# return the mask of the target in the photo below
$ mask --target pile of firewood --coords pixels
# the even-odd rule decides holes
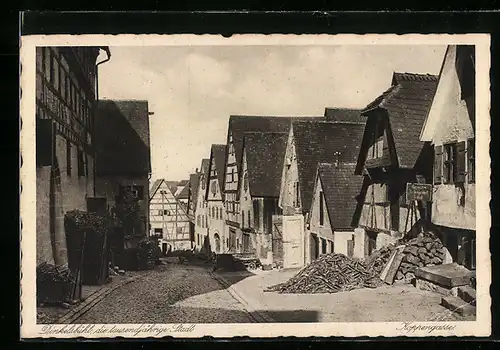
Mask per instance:
[[[365,263],[368,269],[374,274],[380,274],[389,260],[395,248],[395,245],[391,244],[383,247],[373,252],[367,259]]]
[[[296,275],[286,282],[270,287],[265,291],[276,291],[282,293],[333,293],[365,287],[374,287],[378,285],[377,276],[372,273],[362,262],[350,258],[342,254],[332,254],[323,255],[305,267]]]
[[[403,257],[395,278],[397,280],[402,280],[404,279],[409,280],[415,277],[414,272],[420,267],[431,266],[443,264],[445,257],[445,249],[439,238],[430,236],[421,236],[413,239],[405,243],[405,246],[403,250]]]

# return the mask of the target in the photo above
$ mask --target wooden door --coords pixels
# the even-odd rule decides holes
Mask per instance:
[[[304,233],[303,216],[283,216],[283,238],[284,260],[283,264],[284,268],[288,268],[301,267],[303,264],[303,241]]]

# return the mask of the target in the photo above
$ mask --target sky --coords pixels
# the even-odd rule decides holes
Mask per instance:
[[[99,99],[136,99],[149,101],[150,121],[152,180],[162,178],[169,180],[188,179],[190,174],[200,167],[201,159],[209,157],[211,143],[226,143],[229,115],[308,116],[323,116],[325,107],[363,108],[390,86],[393,71],[404,72],[438,74],[444,57],[446,46],[406,46],[355,45],[329,46],[192,46],[110,47],[112,60],[99,66]]]

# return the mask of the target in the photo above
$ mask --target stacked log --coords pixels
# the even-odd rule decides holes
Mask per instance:
[[[342,254],[331,253],[321,256],[303,269],[296,275],[286,282],[270,287],[265,291],[276,291],[280,293],[333,293],[366,287],[374,287],[378,285],[376,276],[368,269],[364,263],[348,257]]]
[[[405,247],[403,251],[404,256],[395,278],[397,280],[412,280],[415,276],[415,271],[421,267],[438,265],[443,264],[445,256],[445,249],[439,238],[430,236],[423,236],[412,239],[405,243]]]
[[[389,260],[392,254],[396,247],[396,245],[390,244],[385,246],[380,249],[373,252],[367,259],[366,264],[368,269],[374,274],[380,274]]]

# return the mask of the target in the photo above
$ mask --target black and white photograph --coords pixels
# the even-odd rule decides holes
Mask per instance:
[[[373,35],[321,36],[266,36],[244,35],[227,38],[212,36],[115,36],[24,37],[22,51],[21,150],[24,164],[21,170],[22,266],[23,335],[27,337],[272,336],[383,336],[490,335],[489,173],[489,36],[480,35]]]

